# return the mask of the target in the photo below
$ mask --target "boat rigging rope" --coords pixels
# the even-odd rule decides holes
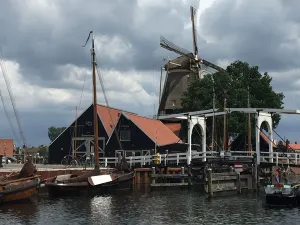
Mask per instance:
[[[79,103],[78,109],[80,110],[80,108],[82,100],[84,90],[85,86],[86,79],[87,75],[87,70],[84,76],[84,80],[81,92]]]
[[[274,141],[269,138],[271,137],[269,137],[266,135],[265,135],[270,142],[275,145]],[[259,128],[256,124],[256,127],[259,131],[263,133],[263,132],[262,128]],[[288,156],[288,159],[295,163],[293,159],[290,159]],[[273,130],[279,137],[281,137],[277,134],[278,133]],[[295,151],[295,150],[288,145],[291,149]],[[287,155],[287,152],[286,153]]]
[[[273,130],[283,142],[284,143],[286,143],[286,139],[285,141],[273,128]],[[288,144],[289,148],[290,148],[294,151],[296,150],[294,149]]]
[[[22,139],[24,145],[26,146],[26,142],[25,135],[24,135],[20,120],[18,115],[18,111],[17,111],[14,98],[12,94],[11,87],[10,83],[7,76],[7,71],[4,62],[3,58],[4,58],[2,53],[0,49],[0,66],[2,70],[3,75],[6,85],[9,95],[13,108],[14,113],[16,118],[20,133],[20,135]]]
[[[12,122],[10,118],[7,110],[6,107],[5,103],[1,90],[0,91],[0,97],[2,102],[3,108],[5,113],[10,126],[13,133],[14,137],[16,140],[19,146],[20,146],[20,142],[18,137],[17,136],[16,132],[13,126]]]
[[[93,50],[97,53],[95,54],[96,64],[96,69],[98,76],[99,81],[101,86],[105,101],[106,105],[108,108],[108,110],[110,118],[112,124],[112,128],[116,135],[117,140],[119,145],[121,149],[119,150],[122,150],[123,149],[118,134],[113,120],[112,117],[110,110],[109,103],[108,105],[108,100],[106,94],[104,83],[100,68],[97,66],[98,64],[97,54],[98,55],[96,48]]]

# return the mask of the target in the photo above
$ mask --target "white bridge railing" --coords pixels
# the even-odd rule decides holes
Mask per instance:
[[[283,164],[289,164],[296,165],[300,164],[300,153],[287,153],[275,152],[271,153],[267,152],[261,152],[260,157],[261,158],[260,161],[264,163],[275,163],[276,165]]]
[[[125,157],[130,167],[135,166],[143,166],[151,164],[158,159],[161,165],[173,165],[186,164],[188,159],[188,152],[184,153],[180,153],[162,154],[158,156],[154,155],[132,156]],[[245,151],[241,151],[219,152],[215,151],[199,152],[193,151],[191,154],[191,159],[194,160],[204,161],[210,159],[221,159],[233,161],[240,160],[252,160],[254,155],[255,151],[249,152]],[[300,164],[300,152],[288,153],[275,152],[271,153],[267,152],[261,152],[259,157],[256,158],[261,162],[259,163],[273,163],[277,165],[283,164],[296,165]],[[116,166],[118,163],[118,157],[105,157],[100,159],[100,164],[106,167],[111,166]],[[76,164],[75,167],[78,166],[85,165],[85,162],[80,164]],[[73,164],[69,166],[74,166]]]
[[[202,152],[192,152],[192,160],[195,159],[203,160],[204,159],[222,159],[222,158],[230,160],[252,160],[255,151],[250,152],[244,151],[232,151],[228,153],[222,153],[214,151],[208,151],[204,153]],[[300,164],[300,153],[287,153],[275,152],[271,153],[267,152],[260,152],[260,163],[276,163],[276,165],[283,164],[293,164],[295,165]],[[160,164],[165,165],[171,164],[176,165],[187,162],[187,157],[188,153],[174,153],[170,154],[163,154],[159,155]],[[134,156],[126,157],[127,162],[129,163],[130,167],[139,165],[141,166],[150,165],[153,161],[157,159],[155,155],[147,155],[143,156]],[[110,165],[117,165],[118,161],[118,157],[109,157],[105,158],[100,158],[100,163],[106,167]]]

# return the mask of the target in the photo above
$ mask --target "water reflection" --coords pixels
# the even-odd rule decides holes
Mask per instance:
[[[150,192],[141,190],[138,192],[127,192],[110,195],[91,197],[84,197],[54,198],[42,197],[35,201],[26,203],[2,206],[0,208],[0,224],[41,224],[45,225],[74,224],[103,224],[107,225],[112,224],[172,224],[228,224],[232,225],[239,224],[299,224],[300,216],[298,208],[287,208],[275,209],[264,207],[262,199],[254,194],[229,196],[220,197],[209,200],[196,191],[182,190],[166,190]]]
[[[12,224],[16,224],[20,223],[29,224],[31,220],[31,218],[36,216],[37,206],[37,200],[28,200],[13,204],[6,204],[0,207],[0,217],[1,219],[0,224],[8,224],[12,221]],[[2,220],[3,216],[4,214],[4,218],[9,218],[9,220]]]
[[[110,219],[113,215],[111,214],[112,204],[112,197],[110,196],[97,196],[93,198],[92,198],[90,202],[91,214],[92,220],[95,221],[101,221],[101,224],[109,224],[110,220]]]

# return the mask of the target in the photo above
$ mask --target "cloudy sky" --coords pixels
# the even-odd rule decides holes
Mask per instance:
[[[116,0],[112,1],[98,0],[2,0],[0,10],[0,46],[17,108],[27,141],[29,145],[48,144],[47,130],[49,126],[67,126],[75,119],[75,105],[79,107],[78,114],[92,103],[91,65],[90,60],[90,42],[85,49],[81,47],[84,43],[90,30],[94,30],[99,63],[104,79],[110,105],[144,115],[152,115],[157,107],[159,88],[160,67],[163,63],[163,58],[174,57],[173,54],[159,47],[159,36],[163,36],[183,47],[192,50],[191,24],[189,18],[189,6],[193,5],[198,11],[197,33],[200,56],[221,66],[225,66],[237,59],[259,66],[262,72],[268,71],[273,78],[274,89],[285,93],[285,109],[300,109],[300,73],[300,52],[299,31],[300,15],[297,10],[300,6],[300,1],[292,0],[286,5],[283,0],[201,0],[199,5],[199,0]],[[284,116],[277,131],[283,136],[288,137],[291,141],[300,140],[298,133],[300,119],[297,115]],[[8,93],[1,72],[0,87],[11,118],[18,133]],[[0,137],[14,137],[1,106],[0,111],[1,120]],[[99,85],[98,102],[103,103],[103,96]]]

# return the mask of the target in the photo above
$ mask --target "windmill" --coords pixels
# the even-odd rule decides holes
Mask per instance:
[[[211,68],[217,71],[225,71],[224,69],[198,56],[197,35],[196,37],[195,18],[196,11],[191,5],[190,9],[192,26],[193,48],[194,52],[189,51],[176,45],[162,36],[160,38],[160,46],[168,50],[176,53],[181,55],[175,59],[171,60],[163,67],[166,72],[166,76],[164,85],[159,104],[158,114],[165,114],[178,113],[182,111],[181,100],[182,93],[187,90],[189,84],[198,79],[202,79],[202,73],[209,68]]]

